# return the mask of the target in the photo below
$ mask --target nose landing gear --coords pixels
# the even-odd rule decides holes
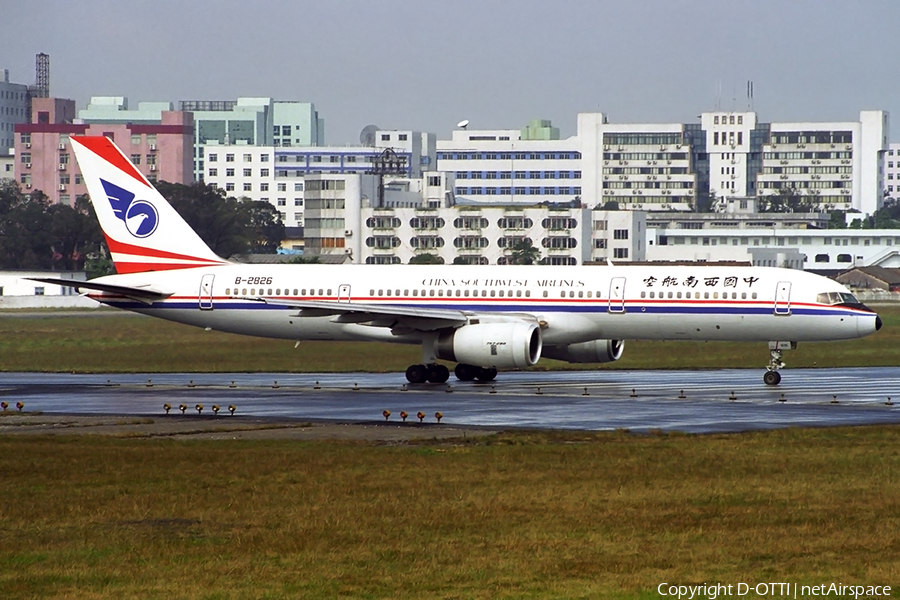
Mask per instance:
[[[789,349],[795,349],[797,346],[796,342],[769,342],[770,355],[770,359],[767,365],[767,370],[763,377],[764,383],[771,386],[778,385],[781,381],[781,377],[779,370],[785,367],[785,363],[782,360],[784,350]]]

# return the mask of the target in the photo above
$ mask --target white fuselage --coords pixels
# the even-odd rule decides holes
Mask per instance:
[[[827,278],[800,271],[765,267],[721,266],[587,266],[583,267],[424,265],[230,265],[108,276],[94,281],[132,287],[146,287],[172,294],[167,300],[146,304],[106,293],[89,293],[92,298],[110,305],[182,323],[240,334],[295,340],[371,340],[420,344],[422,334],[397,334],[386,322],[346,323],[333,316],[302,316],[300,309],[261,303],[259,297],[288,301],[326,301],[456,310],[489,318],[523,317],[541,322],[543,345],[565,345],[600,339],[772,341],[819,341],[857,338],[875,332],[877,315],[860,305],[821,302],[821,293],[848,292],[843,286]]]

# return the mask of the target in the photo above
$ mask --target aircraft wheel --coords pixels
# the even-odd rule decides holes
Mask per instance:
[[[427,378],[430,383],[445,383],[449,378],[449,370],[446,366],[439,364],[432,364],[434,365],[429,365]]]
[[[478,373],[476,376],[476,380],[483,382],[487,382],[491,381],[495,379],[497,375],[497,370],[494,368],[479,368]]]
[[[480,368],[470,365],[459,363],[455,368],[454,372],[456,377],[461,381],[471,381],[475,379]]]
[[[423,383],[427,380],[429,372],[428,368],[424,365],[418,364],[409,366],[406,372],[406,377],[409,382],[413,384],[418,384]]]
[[[772,386],[780,384],[781,379],[781,374],[777,371],[766,371],[763,377],[765,384]]]

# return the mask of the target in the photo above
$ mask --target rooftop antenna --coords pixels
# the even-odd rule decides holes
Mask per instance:
[[[468,119],[464,119],[457,124],[457,127],[461,129],[466,130],[467,126],[469,125],[469,121]]]

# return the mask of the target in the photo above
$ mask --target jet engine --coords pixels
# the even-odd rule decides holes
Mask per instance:
[[[543,348],[543,356],[549,358],[565,361],[571,363],[602,363],[613,362],[621,358],[624,347],[624,340],[605,340],[601,339],[588,342],[559,346],[547,346]]]
[[[502,369],[523,368],[534,365],[541,357],[542,343],[541,330],[537,323],[517,322],[499,322],[467,325],[441,334],[435,344],[435,353],[438,358],[480,367]]]

